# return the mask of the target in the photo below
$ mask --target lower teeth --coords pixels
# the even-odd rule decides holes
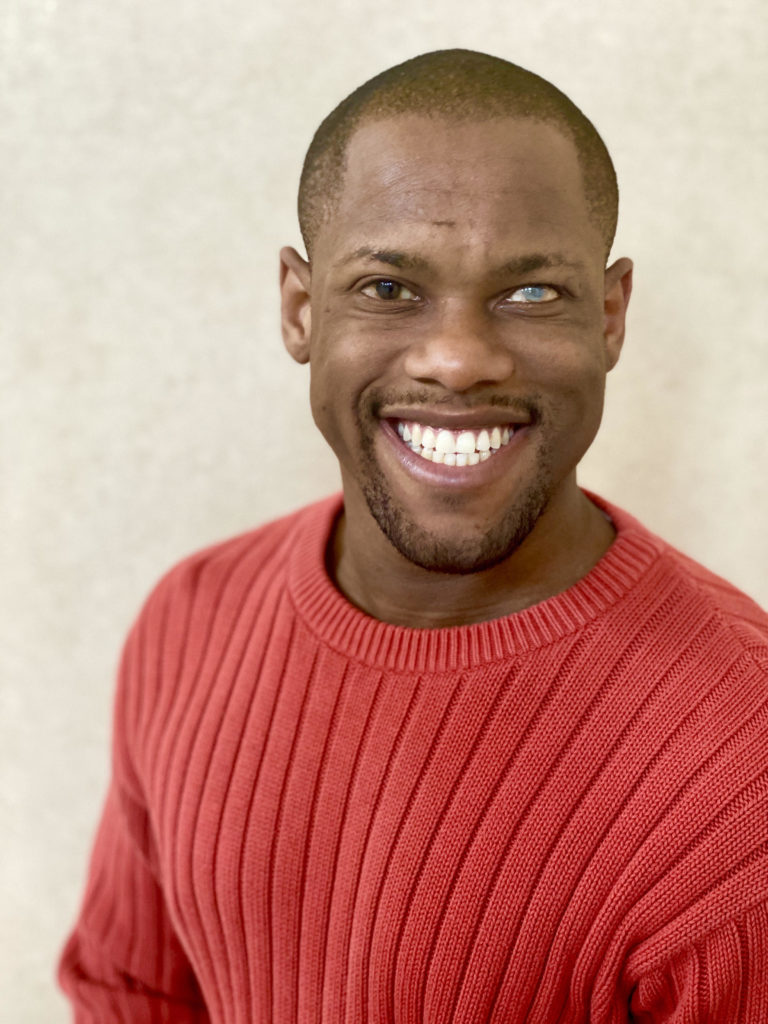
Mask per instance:
[[[476,451],[470,454],[460,453],[447,453],[439,452],[434,449],[424,449],[419,446],[408,445],[412,451],[427,460],[452,466],[458,466],[475,465],[488,459],[494,454],[496,450],[492,450],[481,452]]]

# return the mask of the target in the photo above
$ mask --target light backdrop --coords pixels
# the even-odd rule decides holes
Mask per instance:
[[[283,354],[278,321],[277,250],[300,241],[293,208],[302,156],[318,122],[351,89],[383,68],[425,50],[459,45],[505,56],[549,78],[571,95],[597,125],[614,156],[622,190],[620,226],[614,253],[636,260],[636,283],[624,356],[610,378],[604,426],[580,479],[767,604],[768,416],[766,144],[766,7],[758,0],[667,0],[655,3],[555,0],[364,4],[356,0],[217,0],[5,0],[0,7],[0,345],[2,441],[2,725],[3,904],[0,958],[0,1022],[62,1024],[69,1016],[53,982],[54,963],[79,904],[90,845],[107,779],[109,724],[115,662],[128,625],[155,578],[181,556],[338,488],[338,471],[308,415],[308,374]]]

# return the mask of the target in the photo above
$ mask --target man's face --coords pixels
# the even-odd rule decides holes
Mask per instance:
[[[600,422],[606,373],[617,359],[621,340],[606,330],[604,242],[589,215],[573,144],[548,124],[506,119],[460,123],[409,116],[363,124],[350,141],[342,193],[334,216],[318,233],[307,288],[310,295],[304,346],[289,346],[295,357],[311,362],[311,406],[315,422],[340,460],[347,516],[373,519],[402,556],[427,569],[466,574],[500,562],[522,543],[544,510],[566,501],[575,488],[575,467],[593,439]]]

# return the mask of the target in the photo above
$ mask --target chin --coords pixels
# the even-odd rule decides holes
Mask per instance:
[[[378,526],[396,550],[411,563],[431,572],[459,575],[468,575],[492,568],[510,557],[525,540],[534,528],[549,499],[549,488],[540,480],[528,489],[518,500],[512,502],[490,527],[480,530],[467,524],[465,531],[461,531],[461,514],[454,518],[450,532],[426,528],[420,523],[381,486],[379,481],[369,481],[363,490],[367,505]]]

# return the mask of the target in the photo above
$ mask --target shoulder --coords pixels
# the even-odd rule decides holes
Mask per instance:
[[[754,666],[763,678],[768,692],[768,614],[751,598],[729,582],[671,545],[664,543],[660,563],[661,569],[679,581],[680,591],[690,596],[690,607],[697,610],[700,621],[707,623],[711,632],[717,635],[724,647],[742,651],[744,667]],[[695,620],[688,623],[681,613],[681,624],[690,629],[695,628]]]
[[[629,537],[653,548],[656,554],[651,567],[641,582],[649,608],[662,605],[662,595],[669,596],[663,607],[680,633],[692,634],[704,629],[710,634],[717,634],[722,643],[742,651],[768,675],[768,614],[753,599],[729,582],[655,534],[627,512],[590,494],[597,504],[612,517],[621,537]]]
[[[176,690],[179,678],[189,678],[201,665],[224,655],[233,642],[246,642],[258,618],[265,629],[261,612],[287,608],[290,575],[300,554],[310,547],[303,538],[322,533],[340,506],[339,497],[327,498],[238,535],[213,544],[185,557],[162,575],[143,604],[128,633],[122,654],[119,692],[158,693],[163,689]]]
[[[322,527],[339,504],[339,498],[335,496],[306,506],[245,532],[212,544],[185,557],[162,575],[151,591],[139,616],[140,621],[153,620],[167,613],[170,606],[176,608],[193,603],[209,613],[247,593],[267,588],[274,589],[284,585],[291,557],[297,546],[297,538],[309,531]]]
[[[670,571],[678,574],[701,599],[703,604],[712,609],[719,618],[724,629],[733,635],[761,661],[768,671],[768,614],[754,600],[723,578],[669,544],[665,544],[664,557]]]
[[[278,608],[285,608],[290,563],[295,562],[303,535],[320,532],[338,509],[339,498],[322,501],[191,554],[164,573],[150,593],[128,633],[121,658],[116,701],[115,735],[126,744],[146,734],[155,718],[169,715],[169,707],[190,701],[195,693],[209,689],[227,655],[269,632],[269,622]]]
[[[727,940],[760,902],[768,900],[768,858],[766,854],[768,787],[768,616],[747,594],[656,535],[619,508],[598,502],[613,518],[622,543],[653,552],[608,624],[615,630],[623,630],[622,652],[633,671],[625,675],[626,691],[642,708],[638,717],[643,752],[648,758],[639,789],[638,814],[652,826],[635,861],[649,881],[648,889],[627,917],[625,931],[647,927],[652,937],[637,947],[630,960],[636,979],[648,971],[667,970],[670,958],[701,947],[702,937],[713,934],[713,953],[723,955],[714,946]]]

